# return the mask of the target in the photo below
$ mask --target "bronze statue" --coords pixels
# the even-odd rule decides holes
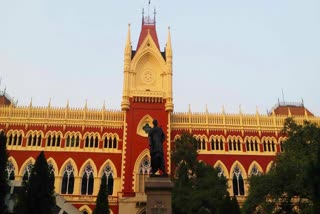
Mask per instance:
[[[149,144],[150,148],[151,164],[152,172],[153,176],[158,170],[161,170],[164,175],[166,175],[164,160],[163,145],[164,140],[165,142],[165,136],[163,131],[161,127],[158,127],[158,123],[157,120],[153,120],[153,124],[154,126],[155,127],[151,128],[146,127],[145,131],[148,133]]]

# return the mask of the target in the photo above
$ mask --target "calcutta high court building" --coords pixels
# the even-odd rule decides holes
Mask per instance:
[[[165,165],[168,173],[172,175],[170,153],[174,140],[180,137],[183,132],[190,132],[198,141],[199,160],[206,162],[220,171],[219,175],[227,177],[230,195],[235,195],[242,204],[249,190],[248,178],[253,175],[268,172],[277,153],[282,152],[282,145],[286,138],[281,132],[285,118],[292,115],[299,124],[306,120],[320,124],[320,118],[315,116],[301,103],[279,103],[267,114],[260,114],[258,111],[252,114],[230,114],[223,112],[211,113],[207,111],[201,113],[187,112],[174,112],[174,103],[172,87],[173,65],[172,47],[169,30],[165,48],[160,48],[157,36],[155,18],[143,15],[139,40],[134,49],[131,43],[130,25],[128,29],[124,52],[123,79],[123,90],[121,106],[118,110],[100,109],[89,109],[86,105],[82,108],[59,107],[45,106],[17,106],[4,91],[0,95],[0,127],[7,135],[7,148],[9,152],[9,159],[6,170],[11,187],[9,201],[24,179],[28,181],[32,167],[40,151],[44,151],[52,174],[55,178],[55,191],[57,195],[57,213],[82,213],[91,214],[94,208],[102,176],[106,176],[107,180],[109,206],[112,214],[122,214],[131,213],[138,214],[146,212],[146,195],[144,191],[144,182],[149,175],[151,168],[147,135],[143,128],[147,124],[152,125],[152,120],[157,119],[166,136],[164,144]]]

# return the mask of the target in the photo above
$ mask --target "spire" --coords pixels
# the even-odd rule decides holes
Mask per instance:
[[[170,25],[168,28],[168,34],[166,46],[166,58],[169,59],[167,58],[172,57],[172,51],[171,38],[170,29]]]
[[[148,12],[146,16],[143,8],[142,13],[142,25],[140,34],[136,51],[138,51],[138,50],[145,39],[149,34],[156,45],[159,50],[160,50],[160,48],[156,31],[156,21],[155,23],[156,13],[154,9],[154,17],[152,18],[149,13],[150,2],[149,0],[148,7]]]
[[[125,49],[125,55],[129,55],[131,56],[132,49],[131,44],[131,37],[130,24],[128,24],[128,29],[126,42]]]

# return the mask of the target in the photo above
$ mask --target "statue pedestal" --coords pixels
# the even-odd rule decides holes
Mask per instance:
[[[155,175],[148,178],[145,183],[145,192],[147,195],[147,214],[171,214],[172,212],[172,198],[171,193],[173,188],[173,184],[168,176],[159,176]]]

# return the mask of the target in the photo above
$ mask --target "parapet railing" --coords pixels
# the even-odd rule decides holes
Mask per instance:
[[[49,107],[20,106],[16,107],[11,105],[9,106],[4,106],[0,107],[0,123],[6,122],[21,123],[40,123],[38,124],[47,123],[62,124],[72,124],[91,125],[98,126],[103,125],[108,126],[108,124],[114,126],[122,126],[124,119],[124,114],[122,111],[101,109],[80,108],[58,107]]]
[[[257,114],[246,114],[240,113],[236,114],[222,113],[211,113],[205,112],[201,113],[197,112],[185,112],[179,113],[171,113],[171,128],[174,129],[224,129],[247,130],[265,130],[280,131],[283,127],[284,122],[287,117],[290,117],[290,115],[277,115],[273,113],[271,115],[263,114],[255,113]],[[297,123],[302,124],[306,120],[320,125],[320,117],[311,116],[306,114],[302,116],[292,116]]]

